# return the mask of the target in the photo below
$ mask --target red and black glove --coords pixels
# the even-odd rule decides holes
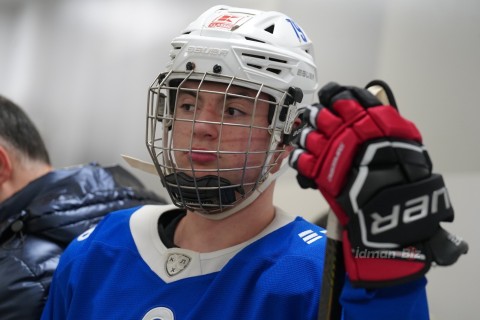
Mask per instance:
[[[442,176],[432,173],[432,165],[427,152],[422,144],[422,138],[415,125],[401,116],[392,105],[384,105],[366,89],[342,86],[330,82],[319,91],[320,103],[308,107],[302,118],[308,123],[300,135],[297,148],[290,156],[290,165],[298,171],[297,179],[303,188],[318,188],[329,204],[343,227],[343,249],[347,274],[354,285],[372,288],[398,284],[415,279],[425,274],[433,262],[442,265],[453,264],[460,255],[467,252],[468,246],[464,241],[444,230],[439,223],[443,221],[452,222],[454,214]]]

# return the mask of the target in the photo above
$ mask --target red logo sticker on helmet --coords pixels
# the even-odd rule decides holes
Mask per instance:
[[[229,14],[225,14],[216,18],[208,24],[208,28],[217,28],[231,30],[236,26],[238,27],[242,24],[247,21],[250,16],[251,15],[234,14],[236,15]]]

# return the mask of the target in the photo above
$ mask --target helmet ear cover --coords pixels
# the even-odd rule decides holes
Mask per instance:
[[[279,116],[279,120],[283,122],[287,120],[288,106],[293,104],[296,103],[300,103],[303,99],[303,93],[301,89],[299,88],[293,87],[289,87],[288,91],[283,103],[279,104],[282,105],[282,109],[280,112]],[[271,105],[269,110],[268,117],[269,124],[271,124],[273,120],[273,118],[275,111],[275,105]],[[271,97],[273,103],[275,101],[273,97]]]

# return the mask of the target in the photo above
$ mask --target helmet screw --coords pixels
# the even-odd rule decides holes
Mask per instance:
[[[194,69],[195,69],[195,64],[192,62],[187,62],[186,66],[186,70],[190,71]]]
[[[223,68],[219,65],[217,64],[213,66],[213,72],[216,73],[221,73],[222,69]]]

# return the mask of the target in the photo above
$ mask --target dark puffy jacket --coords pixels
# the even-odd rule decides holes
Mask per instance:
[[[120,166],[104,168],[94,164],[84,166],[58,170],[52,172],[34,181],[5,201],[0,206],[0,320],[14,320],[39,319],[47,297],[52,275],[65,248],[74,238],[98,223],[104,215],[115,210],[150,203],[166,203],[158,195],[145,189],[139,180]]]

